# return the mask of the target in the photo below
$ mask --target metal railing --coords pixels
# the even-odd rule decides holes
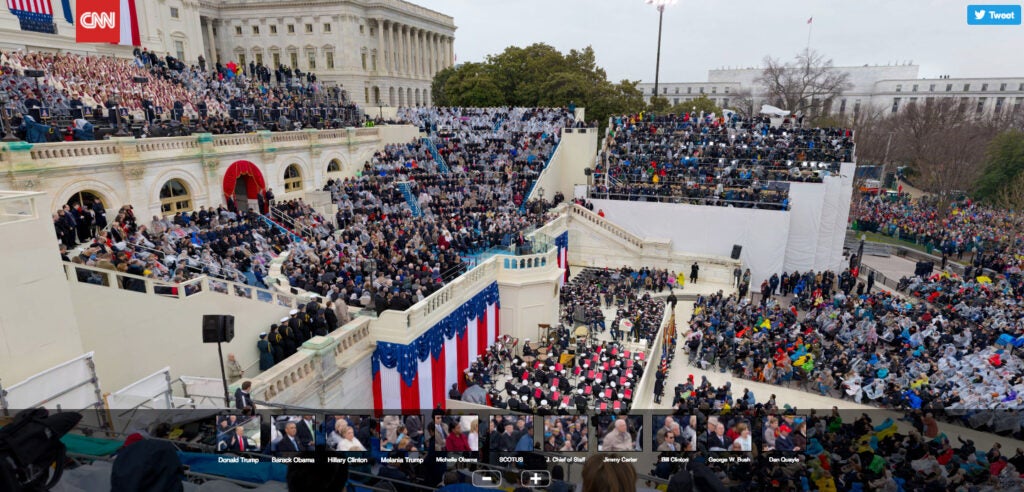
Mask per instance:
[[[757,201],[749,201],[721,198],[705,197],[666,196],[660,195],[633,193],[617,193],[599,192],[591,190],[588,194],[588,199],[603,199],[627,201],[655,202],[664,203],[685,204],[707,206],[716,206],[783,211],[789,211],[789,206],[781,203]]]

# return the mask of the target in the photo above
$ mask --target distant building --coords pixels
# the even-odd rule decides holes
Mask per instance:
[[[920,103],[943,98],[955,98],[978,113],[991,114],[1020,110],[1024,99],[1024,77],[976,78],[918,78],[919,65],[907,65],[883,66],[837,67],[834,69],[848,72],[852,88],[844,92],[832,105],[831,112],[838,115],[855,115],[869,107],[891,114],[903,109],[910,103]],[[759,68],[709,70],[707,82],[659,83],[660,95],[674,105],[686,102],[704,94],[720,107],[735,109],[737,104],[745,103],[757,108],[765,101],[766,90],[756,82],[763,71]],[[649,102],[654,92],[654,83],[642,83],[637,86],[644,92],[645,100]],[[748,93],[753,97],[740,103],[737,95]]]

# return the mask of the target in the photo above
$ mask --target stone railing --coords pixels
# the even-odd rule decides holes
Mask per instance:
[[[66,276],[70,282],[86,284],[182,300],[201,293],[218,294],[268,303],[276,302],[278,305],[296,309],[302,301],[299,297],[290,294],[275,292],[236,282],[213,278],[205,275],[179,283],[174,283],[126,273],[67,262],[63,262]]]
[[[0,191],[0,225],[32,220],[38,219],[38,209],[36,198],[43,197],[43,194],[35,192]]]
[[[294,354],[251,380],[253,385],[252,393],[257,399],[270,402],[276,400],[284,402],[300,401],[309,398],[309,393],[317,392],[320,386],[348,366],[371,353],[370,320],[366,318],[359,318],[323,337],[315,337],[307,342]]]
[[[664,335],[670,323],[672,315],[672,311],[666,303],[661,325],[652,344],[647,357],[646,367],[644,367],[644,373],[639,383],[635,389],[634,404],[633,408],[638,409],[653,409],[654,385],[656,377],[655,374],[660,363],[664,342]],[[680,360],[675,360],[677,364],[684,363]]]
[[[503,255],[499,255],[495,257],[498,261],[501,270],[519,270],[544,268],[550,265],[557,265],[557,249],[552,247],[548,252],[538,254],[514,256]]]
[[[92,141],[90,142],[77,142],[70,144],[55,144],[33,145],[30,151],[31,160],[42,160],[76,158],[106,155],[119,155],[119,146],[116,141]]]
[[[574,219],[580,219],[591,223],[601,228],[629,244],[638,249],[642,249],[644,244],[644,240],[636,235],[596,214],[579,205],[574,204],[570,209],[570,213]]]

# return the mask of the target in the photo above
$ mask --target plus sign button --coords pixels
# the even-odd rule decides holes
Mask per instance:
[[[521,475],[522,486],[534,488],[548,487],[550,484],[550,475],[548,471],[536,470],[531,471],[523,471]]]

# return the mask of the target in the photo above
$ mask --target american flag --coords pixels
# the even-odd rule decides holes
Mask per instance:
[[[52,16],[52,10],[50,0],[7,0],[8,6],[11,11],[19,11]]]

